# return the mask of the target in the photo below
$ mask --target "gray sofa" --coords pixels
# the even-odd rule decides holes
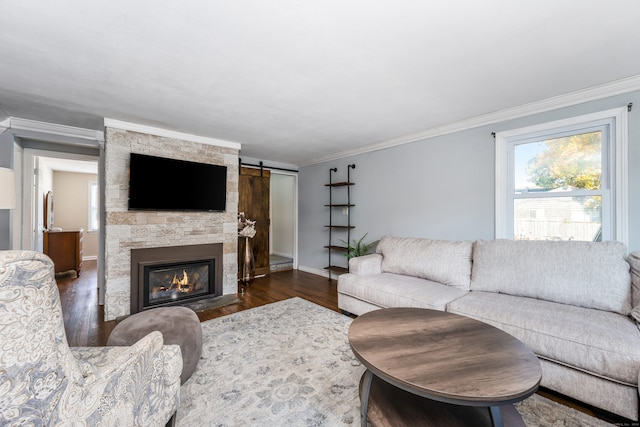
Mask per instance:
[[[446,311],[471,317],[493,325],[520,339],[538,355],[543,371],[542,386],[591,405],[633,420],[638,420],[638,385],[640,363],[640,252],[628,256],[626,247],[618,242],[532,241],[495,240],[491,241],[448,241],[412,238],[383,237],[377,247],[377,253],[349,260],[350,273],[338,277],[338,307],[344,311],[359,315],[372,310],[389,307],[419,307]]]

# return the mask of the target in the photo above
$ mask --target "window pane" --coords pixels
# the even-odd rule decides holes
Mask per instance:
[[[602,131],[597,131],[548,140],[516,145],[514,153],[514,163],[515,193],[532,192],[547,192],[557,190],[569,191],[577,189],[594,190],[601,189],[602,161]]]
[[[602,198],[598,196],[587,196],[583,197],[559,197],[518,199],[514,200],[514,240],[564,240],[597,241],[601,240],[602,209]]]
[[[98,189],[97,183],[93,182],[89,182],[89,231],[97,231],[99,227],[99,209],[98,202],[99,198]]]

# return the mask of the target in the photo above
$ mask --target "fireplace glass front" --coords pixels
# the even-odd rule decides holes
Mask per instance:
[[[144,285],[145,289],[144,296],[144,306],[147,307],[166,304],[188,299],[194,300],[214,293],[214,281],[215,259],[208,260],[170,264],[144,266]]]

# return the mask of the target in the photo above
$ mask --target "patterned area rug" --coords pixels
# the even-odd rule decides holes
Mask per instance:
[[[193,376],[181,387],[181,402],[176,423],[180,427],[203,426],[274,426],[359,426],[359,410],[358,385],[364,368],[353,356],[348,343],[347,332],[352,319],[302,299],[294,298],[203,322],[203,353]],[[608,426],[608,424],[539,396],[535,395],[517,405],[528,427],[537,426],[561,427],[566,426]]]

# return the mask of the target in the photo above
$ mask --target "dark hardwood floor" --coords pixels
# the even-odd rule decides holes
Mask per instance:
[[[79,278],[73,272],[56,276],[60,295],[67,338],[70,346],[104,346],[110,333],[115,326],[116,321],[104,321],[103,307],[98,304],[97,281],[97,267],[95,261],[85,261]],[[337,282],[320,276],[296,270],[288,270],[274,273],[254,280],[249,286],[238,285],[238,297],[242,302],[197,313],[200,319],[204,321],[263,305],[297,296],[338,312],[337,297]],[[550,399],[611,423],[621,425],[639,425],[628,420],[586,406],[578,402],[542,388],[537,393]]]
[[[98,305],[97,272],[97,261],[83,261],[82,270],[77,278],[75,272],[69,272],[55,275],[58,286],[67,338],[70,346],[101,346],[105,345],[108,337],[116,322],[105,322],[103,306]]]
[[[103,321],[104,315],[103,307],[98,305],[97,280],[96,275],[97,269],[95,261],[85,261],[79,278],[72,272],[56,276],[60,295],[67,338],[71,346],[104,346],[116,322],[112,321]],[[337,299],[337,284],[335,280],[330,281],[320,276],[296,270],[289,270],[271,274],[254,280],[249,286],[238,285],[238,296],[240,303],[213,309],[198,313],[199,319],[203,321],[297,296],[338,312]]]

